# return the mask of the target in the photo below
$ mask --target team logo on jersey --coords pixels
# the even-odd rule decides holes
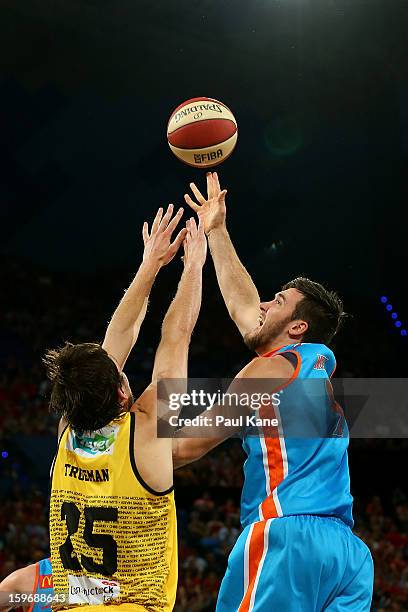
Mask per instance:
[[[66,448],[78,455],[87,457],[91,456],[111,454],[113,453],[114,444],[119,430],[119,425],[109,425],[95,432],[88,432],[81,434],[71,431],[68,436]]]
[[[325,364],[328,359],[326,356],[319,354],[318,353],[316,361],[313,367],[313,369],[324,370],[325,368]]]

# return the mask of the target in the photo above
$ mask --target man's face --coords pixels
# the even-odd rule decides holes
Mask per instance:
[[[244,339],[247,346],[252,350],[256,350],[269,344],[286,331],[290,331],[290,324],[293,319],[293,313],[297,305],[305,296],[295,288],[290,288],[276,294],[274,300],[267,302],[262,302],[260,305],[259,323],[254,329],[247,333]]]

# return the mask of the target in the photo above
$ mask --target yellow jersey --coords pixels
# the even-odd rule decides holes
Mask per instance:
[[[61,435],[51,474],[50,537],[54,587],[56,597],[52,609],[80,608],[89,611],[102,605],[135,612],[170,612],[174,606],[177,582],[177,541],[176,518],[173,487],[161,493],[154,492],[142,479],[137,469],[134,454],[135,414],[127,412],[120,415],[108,425],[97,431],[78,435],[68,426]]]

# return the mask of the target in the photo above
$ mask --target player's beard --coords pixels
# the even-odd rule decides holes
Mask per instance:
[[[290,316],[282,320],[267,322],[265,323],[255,331],[248,332],[244,337],[244,341],[247,347],[252,351],[257,352],[257,350],[270,344],[280,336],[288,323],[292,320]]]

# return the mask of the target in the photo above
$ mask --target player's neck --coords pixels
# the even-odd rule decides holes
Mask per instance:
[[[257,352],[260,356],[280,349],[291,344],[293,344],[293,340],[286,335],[282,335],[272,340],[257,348]]]

